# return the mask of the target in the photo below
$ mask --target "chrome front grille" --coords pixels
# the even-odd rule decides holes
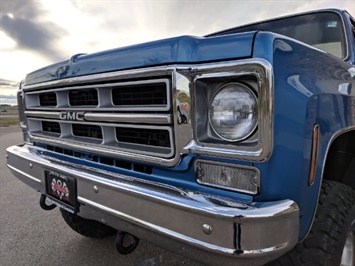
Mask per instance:
[[[69,146],[74,145],[85,147],[91,146],[99,152],[103,149],[113,151],[128,152],[134,154],[147,155],[162,158],[171,158],[175,155],[174,130],[172,121],[171,96],[171,77],[156,79],[133,81],[62,87],[58,87],[50,89],[34,90],[25,93],[27,125],[31,136],[40,143]]]

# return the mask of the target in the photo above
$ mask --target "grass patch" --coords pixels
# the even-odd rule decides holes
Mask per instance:
[[[17,106],[10,106],[4,105],[0,105],[0,116],[12,115],[16,115],[18,114],[18,110]]]
[[[0,116],[0,127],[4,127],[15,126],[19,124],[19,120],[16,116],[16,118],[10,117],[6,117],[2,116],[1,118]]]

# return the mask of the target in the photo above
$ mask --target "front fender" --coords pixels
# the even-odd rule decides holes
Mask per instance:
[[[261,174],[261,193],[255,199],[260,200],[265,200],[287,198],[293,199],[300,208],[300,240],[306,236],[311,226],[314,214],[316,209],[323,172],[323,168],[328,149],[331,142],[341,131],[355,126],[355,89],[355,80],[353,80],[349,71],[352,66],[333,56],[303,43],[275,34],[262,32],[257,34],[255,40],[253,57],[266,59],[272,64],[274,71],[274,149],[273,154],[269,161],[265,163],[256,164]],[[310,171],[313,129],[315,124],[319,125],[320,131],[315,181],[310,187],[308,183]]]

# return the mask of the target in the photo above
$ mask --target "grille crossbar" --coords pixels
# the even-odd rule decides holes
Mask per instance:
[[[146,80],[142,81],[122,82],[103,84],[77,86],[30,92],[26,93],[26,110],[56,110],[59,108],[71,109],[92,110],[99,108],[102,110],[123,110],[136,111],[140,110],[153,111],[169,111],[171,107],[170,92],[170,79],[165,79]]]

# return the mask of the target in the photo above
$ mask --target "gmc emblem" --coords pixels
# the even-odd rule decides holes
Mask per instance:
[[[59,118],[62,120],[81,121],[83,121],[84,120],[84,116],[85,112],[73,112],[67,111],[69,112],[61,112]]]

